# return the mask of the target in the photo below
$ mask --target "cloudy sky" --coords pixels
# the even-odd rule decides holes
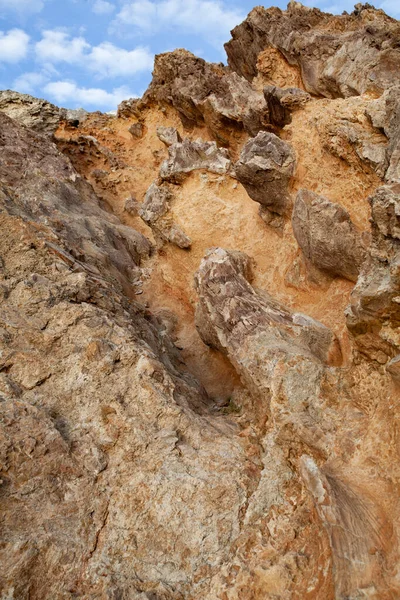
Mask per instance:
[[[223,43],[230,38],[230,30],[242,21],[253,7],[258,4],[257,0],[123,0],[0,0],[0,89],[12,89],[45,98],[61,106],[73,108],[82,106],[88,110],[113,110],[123,98],[142,95],[150,80],[154,54],[183,47],[208,60],[216,62],[225,61]],[[345,10],[352,12],[354,2],[348,0],[303,0],[304,4],[316,6],[327,11],[339,14]],[[374,4],[393,16],[400,18],[400,0],[379,0]],[[277,0],[264,6],[275,5],[285,9],[287,2]]]

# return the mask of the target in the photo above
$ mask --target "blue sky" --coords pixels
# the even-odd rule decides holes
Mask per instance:
[[[229,40],[231,29],[242,21],[257,2],[245,0],[0,0],[0,89],[12,89],[48,99],[58,105],[71,108],[82,107],[88,110],[113,110],[122,99],[142,95],[149,82],[155,54],[183,47],[208,60],[216,62],[225,61],[223,43]],[[353,11],[353,2],[346,0],[303,0],[304,4],[316,6],[329,12],[337,13]],[[395,17],[400,17],[400,0],[378,0],[375,5]],[[285,9],[287,3],[278,0],[264,6],[274,5]]]

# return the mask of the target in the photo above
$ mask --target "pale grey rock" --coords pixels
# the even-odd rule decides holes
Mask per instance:
[[[223,148],[219,148],[215,142],[204,142],[201,140],[192,141],[188,139],[184,139],[182,143],[175,143],[168,148],[169,158],[163,162],[160,168],[160,176],[162,180],[178,184],[182,183],[187,176],[194,170],[206,170],[218,174],[229,174],[231,170],[231,163],[228,152]]]
[[[154,182],[146,193],[145,199],[139,210],[139,215],[152,229],[157,237],[164,241],[168,241],[183,249],[191,248],[191,240],[173,220],[170,214],[170,203],[174,196],[166,185],[159,186]]]
[[[347,211],[341,206],[308,190],[303,189],[298,192],[294,205],[292,217],[292,226],[295,237],[306,258],[315,266],[333,276],[343,277],[353,281],[357,280],[365,254],[360,234],[353,224]]]
[[[398,355],[395,357],[387,364],[386,369],[387,371],[392,377],[395,382],[400,384],[400,355]]]
[[[290,145],[272,133],[260,132],[256,137],[249,140],[244,146],[239,159],[234,168],[237,179],[242,183],[251,198],[272,212],[281,215],[285,213],[290,205],[291,201],[289,189],[289,184],[295,170],[296,161],[294,152]]]
[[[176,128],[172,127],[165,127],[159,126],[156,131],[157,135],[161,142],[163,142],[167,147],[171,146],[176,143],[181,143],[182,141],[179,133]]]
[[[177,110],[185,128],[191,128],[195,125],[205,124],[220,145],[229,145],[229,130],[245,129],[250,135],[255,135],[268,124],[268,111],[262,94],[253,89],[246,79],[229,70],[221,64],[211,64],[183,49],[156,56],[152,81],[143,98],[142,104],[146,106],[155,101],[161,104],[171,105]]]
[[[60,121],[64,116],[64,111],[56,106],[45,100],[35,98],[29,95],[16,92],[10,90],[0,91],[0,111],[19,122],[21,124],[38,132],[52,135],[58,127]]]

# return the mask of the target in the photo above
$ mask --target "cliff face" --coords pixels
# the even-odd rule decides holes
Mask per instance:
[[[116,600],[396,599],[400,597],[400,407],[400,24],[369,5],[357,5],[352,15],[333,16],[291,2],[287,10],[255,8],[226,45],[229,66],[209,64],[182,49],[156,57],[152,83],[142,99],[122,102],[116,116],[67,111],[30,97],[9,92],[0,92],[0,469],[0,597],[5,600],[82,598]]]

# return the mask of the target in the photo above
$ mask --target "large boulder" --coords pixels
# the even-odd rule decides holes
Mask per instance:
[[[291,201],[289,189],[289,184],[295,170],[296,159],[295,154],[290,145],[272,133],[260,132],[256,137],[249,140],[243,148],[239,160],[235,165],[235,174],[244,187],[251,198],[273,213],[281,215],[285,213],[290,205]]]
[[[311,191],[302,189],[298,192],[294,205],[292,217],[292,225],[295,237],[307,260],[315,266],[333,276],[343,277],[352,281],[357,280],[365,255],[360,234],[353,224],[347,211],[341,206]]]

